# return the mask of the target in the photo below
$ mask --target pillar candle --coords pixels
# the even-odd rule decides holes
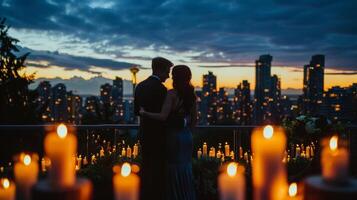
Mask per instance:
[[[133,151],[133,156],[135,159],[138,155],[138,145],[136,144],[134,144]]]
[[[226,142],[224,147],[225,149],[225,156],[227,156],[227,158],[230,154],[230,147],[228,143]]]
[[[132,150],[130,146],[128,144],[127,151],[127,157],[130,158],[132,157]]]
[[[254,155],[254,159],[252,163],[252,171],[253,189],[254,193],[253,195],[255,200],[261,200],[265,199],[272,200],[282,200],[286,198],[286,192],[288,188],[287,183],[287,178],[285,165],[282,161],[284,156],[284,152],[286,148],[286,137],[281,127],[273,127],[269,125],[262,128],[258,128],[253,131],[252,138],[252,152]]]
[[[296,152],[295,156],[296,158],[300,157],[301,153],[301,149],[299,145],[297,143],[296,148],[295,152]]]
[[[139,177],[135,174],[131,172],[131,167],[129,163],[124,163],[121,168],[121,172],[114,175],[113,180],[114,190],[115,200],[138,200],[139,198],[139,189],[140,181]]]
[[[349,153],[345,147],[340,147],[338,144],[338,137],[336,136],[332,136],[329,141],[328,146],[326,143],[324,146],[322,152],[321,158],[322,174],[325,181],[332,182],[345,182],[348,178]]]
[[[25,154],[23,153],[19,155],[18,159],[15,164],[14,167],[15,182],[17,186],[16,188],[19,199],[23,199],[27,200],[31,198],[31,189],[33,185],[37,183],[38,177],[39,167],[37,158],[36,156],[32,156],[32,158],[29,154]]]
[[[124,157],[126,156],[126,149],[123,147],[122,149],[121,156]]]
[[[77,164],[79,169],[83,168],[82,167],[82,160],[83,160],[81,155],[80,154],[78,158],[77,156]]]
[[[84,156],[83,161],[83,166],[87,166],[88,165],[88,161],[86,156]]]
[[[223,158],[224,156],[223,157],[220,150],[218,150],[216,156],[217,159],[220,159],[222,155]]]
[[[101,156],[99,157],[104,157],[105,153],[104,155],[104,149],[105,148],[101,147],[99,155]]]
[[[203,150],[203,157],[207,157],[207,153],[208,153],[207,149],[207,145],[205,141],[202,148]]]
[[[202,158],[202,151],[200,147],[199,150],[197,152],[197,158],[200,159]]]
[[[92,155],[91,159],[91,163],[92,165],[95,164],[96,160],[96,156],[94,155]]]
[[[211,147],[212,152],[213,156],[214,158],[216,154],[216,151],[214,147]]]
[[[42,158],[41,161],[41,170],[42,172],[46,172],[46,165],[45,158]]]
[[[243,148],[241,147],[239,147],[239,158],[242,159],[243,157]]]
[[[310,158],[310,154],[311,150],[310,152],[311,148],[309,145],[306,147],[306,155],[305,155],[308,160]]]
[[[74,186],[76,178],[75,173],[75,162],[73,162],[73,157],[75,156],[77,149],[77,139],[75,135],[67,133],[66,125],[62,124],[57,127],[57,133],[49,133],[46,137],[44,143],[45,154],[49,158],[51,162],[51,166],[49,170],[49,180],[51,185],[55,187],[59,187],[61,188]]]
[[[246,151],[244,154],[244,160],[248,162],[248,153]]]
[[[233,162],[227,165],[226,171],[225,171],[219,175],[218,180],[218,187],[220,195],[220,200],[244,200],[245,198],[245,182],[244,171],[244,167],[240,166],[236,163]]]
[[[235,160],[235,156],[234,151],[231,151],[230,154],[230,156],[232,160]]]
[[[6,178],[2,178],[1,180],[0,178],[0,199],[3,200],[15,200],[15,193],[16,187],[14,183],[9,181],[10,180]]]

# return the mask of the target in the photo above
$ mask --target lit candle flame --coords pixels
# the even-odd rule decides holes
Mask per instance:
[[[334,136],[330,138],[330,142],[329,143],[330,149],[334,151],[335,150],[338,148],[338,137],[336,136]]]
[[[264,127],[263,134],[264,138],[268,139],[272,138],[274,130],[272,126],[270,125],[268,125]]]
[[[233,177],[236,175],[237,171],[237,164],[233,162],[229,163],[231,164],[228,164],[227,168],[227,172],[228,176]]]
[[[122,166],[121,171],[121,175],[124,177],[126,177],[130,175],[131,171],[131,167],[129,163],[124,163]]]
[[[2,185],[4,189],[8,189],[10,187],[10,183],[8,179],[6,178],[5,177],[2,181]]]
[[[29,155],[25,155],[23,161],[23,162],[26,166],[30,165],[31,161],[31,157]]]
[[[297,185],[294,181],[294,183],[291,183],[289,187],[289,196],[291,197],[295,197],[297,194]]]
[[[64,124],[60,124],[57,128],[57,133],[60,138],[65,138],[67,135],[67,128]]]

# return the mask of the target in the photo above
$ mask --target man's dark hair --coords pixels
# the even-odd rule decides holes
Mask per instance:
[[[156,57],[152,59],[152,68],[153,72],[159,72],[164,71],[164,70],[173,66],[173,63],[167,59],[162,57]]]

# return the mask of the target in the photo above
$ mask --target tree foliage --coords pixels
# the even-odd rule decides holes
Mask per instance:
[[[27,75],[21,71],[25,68],[25,62],[29,52],[22,55],[16,55],[20,52],[16,45],[20,41],[8,35],[8,31],[10,27],[6,24],[6,19],[0,17],[0,124],[11,124],[32,123],[36,121],[35,108],[35,102],[36,96],[35,92],[28,89],[29,84],[31,84],[34,78],[34,74]]]

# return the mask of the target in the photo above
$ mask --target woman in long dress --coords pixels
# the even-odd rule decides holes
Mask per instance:
[[[140,114],[158,120],[167,121],[167,134],[168,166],[167,175],[168,179],[167,186],[167,199],[174,200],[195,200],[195,193],[192,169],[192,156],[193,146],[191,129],[196,125],[197,116],[196,107],[196,97],[194,92],[194,88],[191,83],[192,74],[190,68],[184,65],[179,65],[174,67],[172,71],[173,89],[169,90],[160,113],[155,113],[147,112],[143,109],[140,110]],[[170,119],[177,119],[178,116],[185,117],[187,126],[179,129],[170,125]]]

